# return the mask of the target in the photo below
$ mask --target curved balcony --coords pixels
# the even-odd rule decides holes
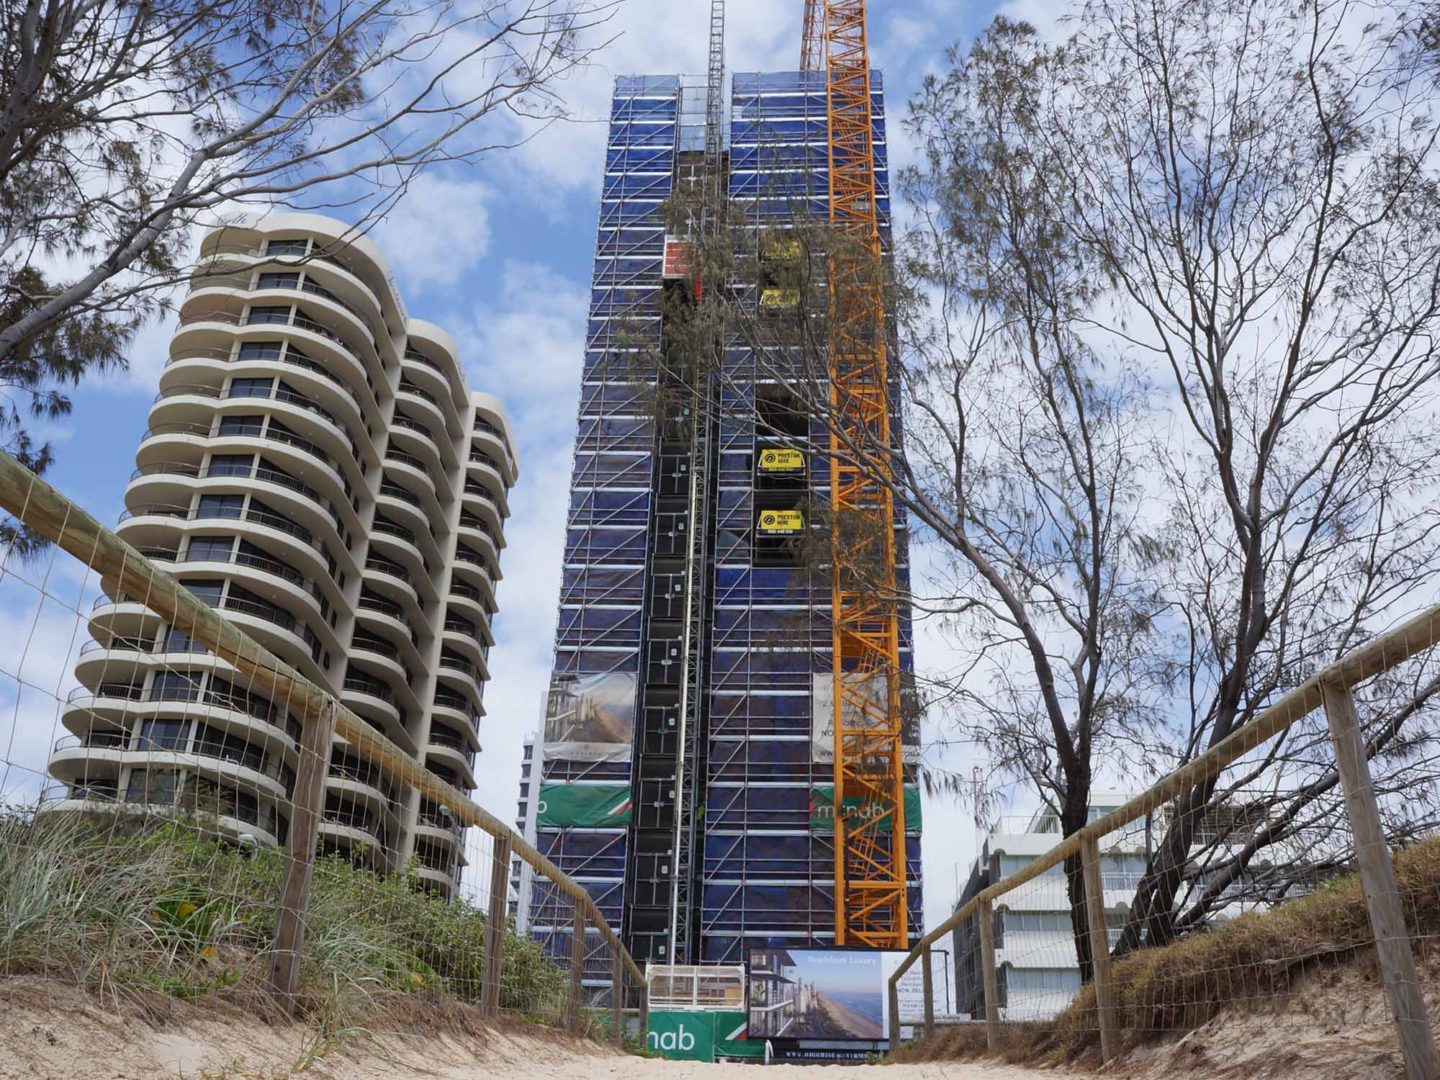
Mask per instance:
[[[457,774],[461,782],[458,786],[465,790],[474,790],[477,785],[473,769],[475,756],[475,752],[462,747],[433,742],[434,734],[432,730],[432,741],[425,746],[427,763],[432,761],[445,766]]]
[[[258,484],[268,501],[281,504],[278,508],[301,520],[294,522],[307,532],[321,531],[337,546],[343,546],[342,530],[360,527],[348,503],[336,502],[290,472],[273,467],[269,462],[258,462],[245,470],[228,463],[221,466],[171,462],[157,462],[137,468],[131,475],[131,483],[126,492],[128,502],[144,506],[187,506],[192,493],[221,494],[246,494],[256,490]]]
[[[502,517],[509,517],[508,492],[510,485],[506,480],[497,460],[488,453],[472,450],[467,457],[467,481],[466,488],[469,489],[468,479],[472,479],[485,488],[490,499],[496,503]],[[476,497],[485,497],[477,494]]]
[[[208,534],[218,531],[247,540],[259,547],[275,552],[276,558],[286,563],[311,583],[323,583],[323,587],[309,594],[318,600],[323,591],[330,593],[330,602],[339,607],[344,597],[330,574],[326,545],[303,528],[269,513],[247,507],[242,516],[185,508],[140,507],[116,531],[142,550],[174,549],[180,546],[183,538],[193,533]],[[345,548],[341,550],[341,565],[350,573],[358,573],[358,566]],[[200,560],[187,559],[177,562],[177,572],[190,569],[190,564]],[[282,578],[293,585],[288,574]]]
[[[442,435],[436,435],[425,425],[397,412],[390,420],[390,444],[395,447],[423,461],[427,474],[444,479],[449,471],[459,463],[453,444]]]
[[[238,311],[214,306],[207,308],[193,307],[186,299],[172,343],[172,349],[177,352],[187,348],[227,348],[238,336],[242,341],[272,339],[277,336],[292,337],[304,353],[312,357],[326,357],[352,369],[356,373],[352,385],[362,383],[367,387],[369,400],[364,403],[378,423],[381,415],[375,392],[375,373],[381,368],[378,355],[357,347],[319,323],[293,311],[283,320],[262,316],[243,315]]]
[[[305,436],[287,437],[285,432],[276,432],[277,441],[287,442],[315,456],[324,455],[325,462],[333,469],[341,462],[358,457],[361,450],[346,424],[332,411],[299,392],[276,385],[264,393],[248,388],[236,389],[197,383],[182,384],[173,381],[153,398],[149,424],[152,429],[171,423],[179,424],[208,425],[215,414],[227,415],[233,408],[218,408],[216,403],[245,402],[250,408],[265,403],[272,414],[292,425],[308,428]],[[262,369],[261,378],[275,378],[275,371]],[[269,363],[260,362],[255,367],[268,369]],[[363,429],[363,417],[356,417],[359,426]],[[336,400],[344,400],[335,395],[327,395]]]
[[[413,414],[426,417],[434,430],[444,431],[453,430],[459,421],[459,414],[451,397],[447,394],[438,395],[411,381],[405,375],[402,368],[402,376],[396,388],[396,400],[415,410]]]
[[[478,730],[484,712],[483,706],[473,709],[471,702],[473,695],[459,693],[442,686],[437,686],[434,692],[432,707],[434,717],[450,721],[449,725],[457,730],[469,731],[475,749],[479,749]]]
[[[259,246],[221,247],[201,259],[200,266],[221,265],[251,268],[273,266],[280,270],[304,270],[307,274],[323,270],[325,287],[348,300],[353,307],[369,313],[368,320],[373,324],[386,325],[380,296],[361,273],[356,260],[333,249],[341,242],[317,240],[315,249],[303,254],[294,254],[268,251],[265,243]],[[372,266],[368,272],[380,279],[384,277]]]
[[[404,565],[383,556],[376,552],[371,552],[366,558],[362,572],[362,579],[372,592],[399,604],[413,625],[422,625],[426,620],[420,590]],[[425,591],[428,599],[429,587],[427,581]]]
[[[388,559],[401,562],[412,576],[429,579],[430,568],[415,531],[377,515],[370,525],[371,549]]]
[[[447,597],[448,603],[461,605],[480,620],[488,624],[494,608],[493,590],[487,577],[483,577],[484,586],[474,584],[455,575],[452,576]]]
[[[202,385],[218,389],[227,377],[278,377],[294,384],[298,392],[336,417],[349,429],[363,431],[376,415],[373,397],[370,403],[371,417],[367,422],[367,410],[356,390],[333,371],[307,357],[299,355],[282,334],[268,335],[267,341],[277,341],[280,347],[273,352],[253,357],[242,357],[237,349],[193,346],[179,349],[168,361],[160,380],[160,390],[167,393],[173,386]],[[356,361],[350,360],[343,368],[357,384],[364,384],[363,372]],[[361,449],[367,449],[367,441],[362,441]]]
[[[342,702],[393,741],[413,752],[414,741],[404,726],[402,713],[393,688],[383,680],[353,670],[344,677],[340,697]]]

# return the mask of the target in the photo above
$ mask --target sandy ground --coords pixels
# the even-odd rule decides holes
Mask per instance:
[[[215,1001],[199,1003],[160,999],[142,1003],[106,1003],[68,987],[28,980],[0,980],[0,1080],[287,1080],[292,1077],[343,1080],[677,1080],[815,1080],[817,1066],[776,1066],[758,1074],[755,1066],[672,1062],[626,1056],[561,1036],[538,1036],[533,1029],[512,1024],[503,1030],[435,1031],[421,1035],[397,1035],[357,1029],[324,1040],[295,1025],[269,1025],[241,1006]],[[873,1080],[1022,1080],[1058,1074],[989,1064],[939,1063],[877,1068]],[[853,1067],[844,1076],[858,1076]]]

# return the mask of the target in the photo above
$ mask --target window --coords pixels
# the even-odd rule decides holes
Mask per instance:
[[[225,436],[238,436],[257,437],[262,436],[265,418],[257,415],[244,415],[240,416],[229,416],[221,418],[216,435]]]
[[[268,241],[265,250],[266,255],[281,255],[302,256],[308,254],[309,248],[309,238],[276,238]]]
[[[297,273],[264,272],[260,274],[255,287],[259,289],[274,289],[279,288],[298,289],[301,276]]]
[[[207,580],[189,580],[184,583],[188,590],[203,602],[211,606],[217,606],[220,600],[224,582],[220,580]]]
[[[1028,933],[1049,932],[1072,933],[1071,917],[1067,914],[1058,912],[1027,912],[1007,911],[1002,913],[1003,925],[1003,933]]]
[[[143,750],[159,750],[182,751],[186,748],[189,734],[189,722],[181,720],[147,720],[142,723],[140,732],[132,749]]]
[[[243,518],[245,495],[221,495],[207,494],[200,496],[196,512],[196,518],[211,518],[237,519]]]
[[[242,736],[227,734],[209,725],[201,724],[196,727],[195,753],[215,757],[259,771],[264,769],[265,757],[261,746],[252,744]]]
[[[206,476],[212,476],[247,477],[251,475],[254,465],[254,455],[248,454],[211,454]]]
[[[159,651],[170,653],[206,653],[205,647],[197,643],[187,634],[183,631],[172,628],[163,637],[159,646]]]
[[[151,700],[164,701],[197,701],[203,676],[199,674],[190,674],[175,672],[162,672],[155,675],[151,685]]]
[[[274,380],[270,378],[247,377],[231,379],[228,396],[232,398],[267,398],[271,396]]]
[[[187,561],[217,561],[228,562],[234,549],[234,538],[229,536],[195,536],[190,539],[187,550]]]
[[[181,775],[176,769],[137,769],[130,772],[126,788],[125,797],[127,802],[173,805],[179,792]]]
[[[246,342],[241,344],[237,358],[244,361],[278,361],[286,349],[283,341],[263,341],[261,342]]]
[[[250,307],[246,321],[248,325],[263,324],[269,324],[284,325],[290,323],[291,309],[288,305],[282,306],[274,306],[256,305]]]
[[[1007,990],[1011,992],[1018,991],[1045,991],[1077,993],[1082,985],[1078,968],[1008,968],[1001,968],[1005,975]]]

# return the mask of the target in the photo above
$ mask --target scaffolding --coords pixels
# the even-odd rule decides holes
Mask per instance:
[[[666,255],[667,212],[686,185],[706,183],[717,149],[723,160],[728,214],[738,252],[758,250],[762,236],[828,217],[828,101],[823,73],[735,74],[720,114],[723,131],[713,136],[713,71],[702,81],[671,76],[618,78],[612,107],[567,532],[552,698],[537,794],[550,809],[536,820],[537,847],[593,892],[639,962],[737,964],[754,948],[835,944],[833,736],[816,715],[833,667],[830,582],[759,527],[766,511],[799,511],[808,529],[830,493],[824,424],[813,418],[781,442],[758,416],[775,389],[774,357],[757,358],[738,327],[727,327],[716,348],[721,372],[711,409],[660,386],[684,365],[653,363],[667,346],[666,293],[693,276]],[[920,926],[919,816],[906,814],[904,844],[909,925]],[[889,242],[883,106],[878,79],[873,88],[878,212],[883,241]],[[546,898],[535,888],[531,926],[562,956],[568,927],[546,921]],[[729,283],[730,301],[760,309],[760,290],[741,281]],[[624,724],[607,723],[607,710],[630,686],[633,699]],[[912,668],[908,612],[899,625],[900,667]],[[896,544],[899,574],[906,574],[903,534]],[[577,700],[589,692],[598,704],[583,715]]]

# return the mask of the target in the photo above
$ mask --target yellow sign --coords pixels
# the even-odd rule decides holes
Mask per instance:
[[[760,298],[760,306],[762,310],[783,310],[792,309],[798,306],[800,301],[800,289],[773,287],[763,289]]]
[[[801,532],[804,527],[803,514],[797,510],[765,510],[760,513],[758,527],[761,532],[772,535],[787,535]]]
[[[761,252],[762,258],[768,261],[788,261],[800,258],[803,253],[802,245],[795,238],[767,236],[762,239]]]
[[[759,457],[759,470],[767,472],[790,472],[803,471],[805,467],[805,458],[802,451],[795,449],[761,449]]]

